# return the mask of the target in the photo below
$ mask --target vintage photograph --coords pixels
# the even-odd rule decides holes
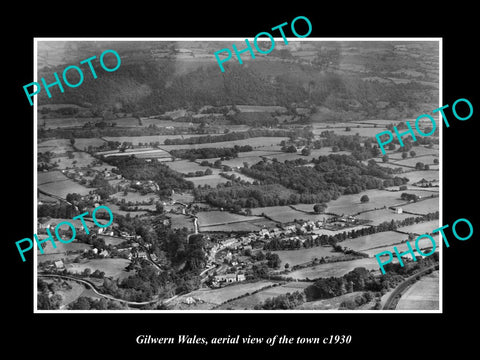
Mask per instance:
[[[36,214],[35,228],[41,250],[33,243],[35,275],[34,312],[149,312],[441,312],[441,235],[432,232],[441,225],[441,116],[435,111],[441,104],[441,39],[410,38],[400,39],[289,38],[288,45],[280,38],[261,37],[249,52],[244,38],[35,39],[36,89],[31,86],[25,102],[32,100],[36,122],[35,155]],[[376,135],[386,131],[392,133],[392,139],[381,148]],[[214,56],[220,49],[229,49],[232,58],[219,64],[229,52]]]

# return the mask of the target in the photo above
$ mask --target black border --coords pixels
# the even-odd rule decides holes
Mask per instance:
[[[476,280],[474,268],[479,224],[476,208],[476,119],[480,110],[478,96],[474,91],[474,81],[479,78],[475,50],[475,9],[458,3],[447,9],[420,9],[418,5],[402,3],[376,7],[363,3],[353,6],[342,4],[333,9],[322,4],[288,7],[276,4],[265,11],[239,3],[224,3],[218,6],[203,4],[198,10],[185,3],[176,10],[160,4],[136,5],[115,3],[103,11],[98,8],[57,9],[62,15],[46,9],[24,9],[20,29],[12,35],[12,29],[4,29],[10,56],[3,58],[3,69],[7,76],[4,107],[9,110],[4,118],[8,133],[8,150],[3,158],[6,218],[4,248],[7,264],[4,268],[6,282],[3,294],[5,316],[10,316],[7,346],[16,349],[23,344],[30,344],[38,351],[56,351],[76,348],[83,352],[90,348],[98,354],[125,354],[132,349],[137,354],[152,353],[162,357],[169,348],[174,355],[186,350],[194,352],[197,356],[214,350],[213,346],[139,345],[134,342],[137,335],[144,334],[155,336],[175,336],[179,334],[195,334],[202,336],[250,335],[267,337],[275,334],[316,337],[350,333],[353,339],[350,345],[229,346],[219,346],[214,349],[227,356],[253,350],[258,353],[266,349],[270,354],[309,352],[316,356],[345,353],[388,356],[391,352],[410,356],[459,345],[465,350],[473,345],[474,333],[466,327],[474,314]],[[443,128],[443,224],[452,224],[457,218],[467,218],[474,224],[474,235],[468,242],[450,241],[451,247],[444,250],[443,274],[444,314],[169,314],[33,314],[33,260],[31,256],[23,264],[13,242],[33,234],[33,108],[28,105],[22,86],[33,80],[33,37],[224,37],[251,36],[301,15],[308,17],[313,25],[312,37],[443,37],[443,104],[452,104],[457,98],[468,98],[474,106],[474,117],[464,122],[452,120],[450,128]]]

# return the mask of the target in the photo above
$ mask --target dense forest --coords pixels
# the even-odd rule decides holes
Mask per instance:
[[[156,162],[148,162],[143,159],[139,159],[132,156],[128,157],[122,157],[113,157],[105,158],[104,161],[117,168],[116,172],[120,174],[125,178],[131,180],[151,180],[157,183],[160,188],[158,192],[160,196],[166,196],[171,195],[171,190],[186,190],[193,189],[193,183],[190,182],[184,179],[182,175],[171,169],[166,165]]]

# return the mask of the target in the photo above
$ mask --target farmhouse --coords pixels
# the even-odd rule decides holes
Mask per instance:
[[[232,283],[235,282],[245,281],[246,279],[244,274],[226,274],[222,275],[216,275],[215,277],[215,281],[220,282]]]

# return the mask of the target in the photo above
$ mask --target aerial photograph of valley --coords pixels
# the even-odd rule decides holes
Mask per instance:
[[[440,236],[431,232],[440,226],[441,165],[440,126],[429,136],[402,136],[403,147],[396,137],[381,151],[375,135],[395,128],[404,132],[422,114],[431,114],[437,122],[441,74],[439,40],[364,40],[293,39],[286,44],[278,40],[269,54],[241,53],[242,65],[234,54],[221,71],[213,53],[223,48],[245,48],[244,39],[224,41],[203,39],[73,39],[37,39],[37,77],[53,83],[55,71],[60,77],[66,67],[74,64],[83,70],[83,81],[78,87],[50,87],[51,98],[44,90],[36,97],[36,232],[41,240],[50,232],[70,240],[72,229],[58,224],[68,220],[75,228],[74,242],[43,242],[43,255],[37,248],[35,259],[36,311],[189,311],[193,312],[336,311],[438,311],[441,307]],[[394,258],[381,273],[376,254],[396,248],[402,252],[422,234],[431,234],[438,244],[432,256],[403,254],[403,266]],[[72,218],[101,206],[110,208],[114,221],[107,227],[96,226],[90,214],[82,220]],[[121,57],[121,65],[114,71],[104,71],[98,57],[109,48]],[[434,248],[428,239],[420,240],[418,246],[425,254]],[[424,134],[433,131],[431,121],[418,122]],[[117,59],[109,53],[102,60],[113,69]],[[96,219],[106,225],[108,212],[99,209]],[[75,71],[67,73],[73,85],[81,80]],[[83,60],[92,57],[96,78]],[[268,50],[270,42],[258,42]]]

